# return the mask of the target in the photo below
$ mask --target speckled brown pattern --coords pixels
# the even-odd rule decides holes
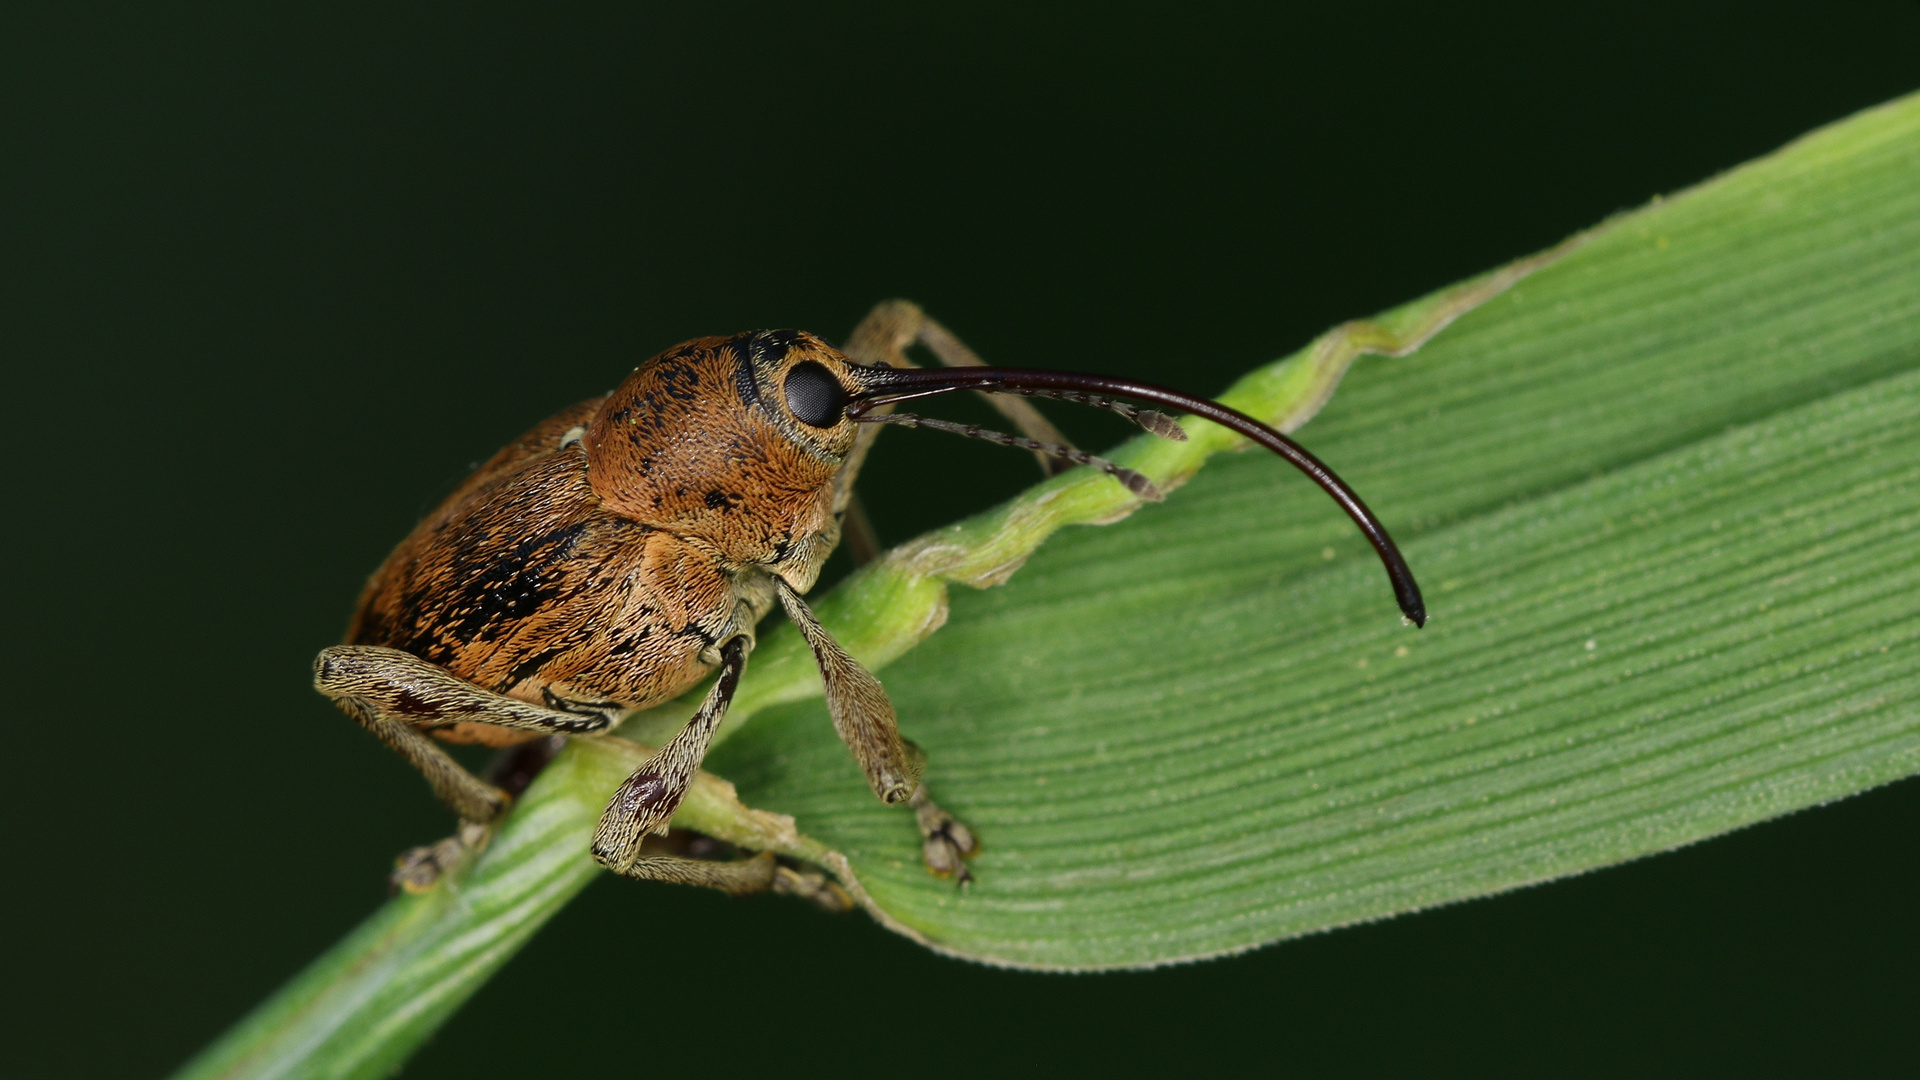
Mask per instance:
[[[1352,491],[1289,438],[1245,415],[1179,391],[1104,376],[983,367],[964,345],[909,303],[880,305],[852,336],[857,364],[808,333],[778,330],[694,340],[648,360],[607,397],[580,403],[540,424],[488,461],[403,541],[369,582],[345,644],[320,651],[314,686],[421,773],[437,796],[466,822],[456,838],[403,855],[392,879],[400,888],[423,890],[481,844],[514,795],[466,770],[439,742],[512,745],[543,737],[594,737],[610,731],[625,712],[674,697],[722,666],[698,713],[617,789],[589,846],[598,863],[627,876],[751,892],[805,879],[760,858],[716,865],[642,853],[646,837],[666,830],[719,729],[754,645],[754,626],[778,598],[814,653],[833,723],[879,799],[913,808],[928,869],[966,881],[974,834],[933,802],[921,782],[925,758],[902,738],[883,686],[831,637],[803,600],[852,512],[852,481],[881,422],[928,426],[1102,469],[1142,499],[1159,497],[1146,476],[1067,445],[1028,405],[996,397],[1022,436],[887,411],[894,404],[963,389],[1056,397],[1110,409],[1167,438],[1186,437],[1175,420],[1120,399],[1182,408],[1244,434],[1300,467],[1340,502],[1379,549],[1407,616],[1424,618],[1418,588],[1389,538]],[[944,372],[905,370],[908,344],[924,345],[950,367]]]
[[[646,362],[605,398],[580,403],[541,423],[487,462],[404,540],[367,584],[347,641],[404,650],[486,690],[559,710],[646,706],[681,693],[713,670],[717,642],[750,630],[773,603],[772,573],[805,590],[838,537],[831,481],[855,438],[852,422],[818,430],[796,423],[778,396],[784,372],[808,360],[844,372],[848,360],[810,334],[779,331],[691,341]],[[539,734],[473,722],[422,726],[444,741],[508,745]]]

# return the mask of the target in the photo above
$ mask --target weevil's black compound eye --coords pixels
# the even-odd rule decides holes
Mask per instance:
[[[786,377],[783,390],[787,406],[796,419],[813,427],[829,428],[838,424],[843,417],[848,395],[838,379],[822,364],[812,361],[805,361],[793,367]]]

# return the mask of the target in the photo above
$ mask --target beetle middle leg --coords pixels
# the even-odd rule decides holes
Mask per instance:
[[[896,299],[878,303],[850,334],[843,348],[847,355],[864,364],[915,368],[905,350],[916,345],[924,347],[945,367],[982,367],[986,363],[955,335],[911,301]],[[841,488],[835,509],[842,515],[842,538],[857,565],[864,565],[883,553],[879,538],[851,486],[878,431],[877,426],[863,429],[837,483]],[[1024,436],[1038,442],[1071,447],[1073,443],[1027,399],[983,393],[982,398],[1009,421]],[[1042,474],[1051,477],[1071,466],[1056,456],[1035,453]]]
[[[468,856],[484,849],[491,835],[489,827],[464,820],[452,835],[434,843],[411,848],[399,855],[389,876],[389,885],[396,889],[414,893],[424,892],[434,886],[442,875]],[[555,735],[502,749],[484,773],[484,781],[498,787],[516,800],[565,745],[565,736]]]
[[[738,686],[753,639],[743,633],[728,640],[721,648],[720,673],[695,716],[617,789],[599,820],[591,845],[592,856],[606,868],[632,878],[711,887],[738,896],[774,889],[779,868],[767,852],[744,860],[715,862],[672,856],[643,856],[641,847],[648,835],[663,834],[685,795]]]

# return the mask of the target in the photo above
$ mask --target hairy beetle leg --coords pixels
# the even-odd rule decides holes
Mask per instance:
[[[612,716],[599,712],[577,714],[540,707],[488,691],[403,650],[373,646],[336,646],[321,651],[314,665],[314,686],[422,773],[440,800],[466,821],[483,824],[496,820],[513,801],[510,793],[471,774],[424,732],[468,723],[551,734],[586,735],[603,733],[612,723]]]
[[[829,912],[838,914],[852,911],[855,905],[851,896],[830,876],[812,867],[791,867],[784,864],[777,864],[770,888],[773,892],[797,897]]]
[[[559,734],[597,734],[612,724],[605,713],[575,714],[544,708],[487,691],[405,651],[375,646],[340,646],[323,650],[315,660],[314,686],[423,774],[439,799],[463,819],[455,836],[402,853],[388,879],[392,889],[414,893],[430,891],[444,874],[483,849],[490,835],[489,824],[499,818],[561,744],[556,737],[524,744],[507,755],[489,781],[474,776],[425,733],[433,728],[468,723]]]
[[[710,861],[671,856],[641,857],[629,863],[621,873],[635,879],[712,888],[736,896],[745,896],[765,892],[774,888],[778,867],[772,854],[764,852],[750,858],[728,861]]]
[[[932,800],[923,784],[916,789],[909,803],[923,839],[923,859],[930,872],[940,877],[955,876],[957,884],[964,886],[973,878],[964,860],[978,850],[978,842],[969,828]]]
[[[740,849],[725,841],[690,830],[675,829],[666,834],[647,837],[644,846],[643,871],[653,868],[667,871],[649,879],[714,887],[735,895],[746,895],[762,891],[793,896],[832,913],[844,913],[856,907],[852,896],[821,868],[792,856],[774,856],[770,875],[763,873],[766,854],[739,856]]]
[[[844,351],[860,363],[904,368],[916,366],[904,351],[915,344],[925,347],[945,367],[985,367],[986,363],[949,330],[909,300],[897,299],[878,303],[848,337]],[[1009,420],[1022,435],[1039,442],[1072,446],[1068,438],[1027,400],[983,393],[983,400]],[[1045,454],[1035,454],[1043,475],[1053,476],[1070,466]],[[862,440],[870,441],[874,436],[863,433]]]
[[[599,821],[590,847],[593,858],[607,868],[630,877],[708,885],[731,893],[765,890],[772,878],[771,864],[748,872],[736,883],[732,878],[712,877],[719,872],[665,864],[693,861],[698,868],[746,864],[699,863],[691,860],[642,858],[641,845],[649,835],[667,832],[667,826],[684,797],[735,692],[753,641],[744,633],[727,641],[721,648],[722,664],[720,674],[697,713],[678,734],[628,777],[615,792]],[[748,885],[756,877],[764,879],[755,888]],[[706,874],[712,880],[692,880]]]
[[[441,877],[465,861],[485,850],[492,834],[491,827],[464,820],[455,834],[432,844],[411,848],[397,857],[388,878],[390,891],[416,894],[428,891],[436,885]],[[485,779],[513,798],[518,798],[566,744],[563,736],[550,736],[544,739],[503,748],[488,767]]]
[[[785,610],[812,650],[821,673],[825,698],[836,732],[852,752],[877,797],[889,804],[905,803],[918,785],[925,758],[899,734],[894,710],[879,681],[836,642],[790,584],[776,577],[774,581]]]
[[[388,879],[390,892],[416,894],[428,892],[469,853],[456,837],[448,837],[438,842],[409,849],[396,858]]]
[[[917,367],[905,350],[916,345],[924,346],[945,367],[981,367],[986,363],[950,331],[910,301],[896,299],[878,303],[850,334],[844,348],[846,355],[867,366]],[[835,482],[835,511],[841,522],[841,537],[856,565],[866,565],[885,551],[852,485],[876,436],[880,425],[868,425],[858,434],[855,445]],[[1021,435],[1037,442],[1072,447],[1072,442],[1027,399],[982,393],[983,400],[1009,420]],[[1069,463],[1045,453],[1035,453],[1042,475],[1053,476],[1067,468]]]

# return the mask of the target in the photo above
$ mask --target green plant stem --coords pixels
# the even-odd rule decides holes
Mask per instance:
[[[1037,967],[1119,966],[1206,955],[1632,857],[1906,774],[1915,758],[1897,649],[1913,640],[1911,605],[1876,588],[1909,577],[1911,382],[1914,192],[1920,189],[1920,96],[1857,116],[1668,202],[1613,220],[1551,251],[1330,334],[1238,382],[1221,400],[1288,431],[1315,415],[1358,355],[1406,353],[1543,265],[1592,243],[1555,274],[1567,315],[1512,317],[1477,383],[1457,368],[1418,373],[1421,411],[1450,394],[1478,402],[1480,427],[1409,436],[1405,387],[1367,389],[1388,436],[1357,419],[1354,445],[1438,453],[1478,438],[1477,455],[1400,493],[1395,513],[1461,527],[1435,534],[1425,556],[1458,629],[1428,633],[1396,678],[1311,681],[1305,671],[1357,671],[1409,653],[1372,628],[1340,627],[1293,655],[1265,637],[1230,676],[1167,689],[1095,681],[1107,659],[1054,655],[1055,706],[1083,691],[1067,668],[1113,700],[1050,720],[1071,738],[1001,716],[980,746],[1020,734],[1025,745],[972,758],[1006,829],[1033,820],[1064,824],[997,879],[1001,891],[936,909],[917,870],[849,859],[862,828],[836,788],[805,808],[818,843],[781,816],[745,809],[724,783],[706,776],[674,824],[828,866],[890,927],[925,940],[939,920],[964,955]],[[613,738],[572,744],[525,794],[485,852],[431,893],[395,899],[185,1068],[183,1076],[379,1076],[391,1070],[596,873],[586,842],[607,795],[645,750]],[[814,607],[837,638],[872,668],[900,658],[945,622],[951,583],[982,588],[1004,582],[1062,525],[1118,522],[1140,504],[1107,476],[1076,469],[997,508],[909,542],[847,580]],[[819,677],[798,634],[783,625],[764,636],[720,738],[755,716],[819,695]],[[1139,438],[1110,455],[1170,491],[1235,440],[1224,430],[1189,420],[1186,444]],[[1772,327],[1794,349],[1764,363],[1728,363],[1710,346],[1715,320]],[[1357,584],[1329,552],[1329,569],[1289,594],[1332,624]],[[1195,699],[1249,710],[1230,733],[1158,734]],[[1550,393],[1595,395],[1555,413],[1603,429],[1576,437],[1528,427]],[[1138,926],[1166,904],[1189,922],[1188,937],[1141,953]],[[654,742],[690,715],[686,698],[630,719],[623,734]],[[1552,367],[1536,350],[1564,341],[1631,372]],[[1130,746],[1085,742],[1128,711],[1144,719]],[[1049,760],[1072,813],[1028,798]],[[1229,594],[1187,621],[1250,619]],[[1190,589],[1214,569],[1148,576],[1130,577]],[[1075,926],[1039,925],[1073,887]],[[797,788],[758,778],[779,806],[801,812]],[[1298,698],[1285,723],[1267,720],[1276,686]],[[1833,398],[1791,412],[1767,412],[1804,390]],[[1811,507],[1853,530],[1829,535],[1808,524]],[[1022,659],[999,654],[990,668],[1017,683]],[[1153,610],[1150,590],[1099,611]],[[907,687],[917,662],[962,634],[951,632],[896,673]],[[1098,915],[1111,932],[1096,954],[1084,924]],[[1753,545],[1732,559],[1716,537],[1738,534]],[[1763,337],[1738,344],[1743,357],[1780,343]],[[839,784],[830,769],[812,769],[808,784]],[[1229,692],[1259,675],[1248,705]],[[754,732],[782,731],[788,708]],[[1829,374],[1795,377],[1830,356]],[[1367,588],[1388,602],[1375,566]],[[1114,585],[1088,572],[1078,588]]]
[[[179,1077],[374,1077],[393,1070],[600,870],[587,855],[587,843],[604,801],[639,759],[604,741],[570,745],[530,788],[478,858],[424,895],[396,897],[183,1069]],[[946,619],[948,582],[982,588],[1004,582],[1049,536],[1067,524],[1108,524],[1126,518],[1142,502],[1103,474],[1080,468],[1042,483],[1004,505],[907,543],[856,573],[814,606],[844,647],[872,668],[882,668],[937,630]],[[1394,310],[1377,319],[1344,324],[1293,356],[1244,376],[1220,400],[1286,431],[1296,430],[1324,404],[1353,360],[1366,353],[1405,354],[1459,317],[1586,240],[1585,234],[1558,247]],[[792,625],[783,624],[762,640],[717,740],[769,707],[820,695],[820,681],[809,651]],[[793,831],[791,819],[761,815],[787,824],[757,835],[741,826],[743,810],[707,780],[677,813],[673,825],[828,865],[859,893],[844,860]],[[1170,491],[1198,471],[1207,458],[1241,441],[1225,428],[1189,418],[1184,444],[1142,435],[1112,455]],[[689,716],[695,694],[631,719],[622,732],[657,739]]]

